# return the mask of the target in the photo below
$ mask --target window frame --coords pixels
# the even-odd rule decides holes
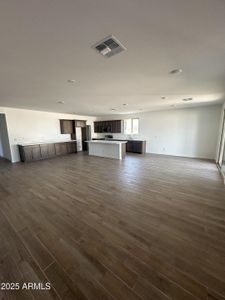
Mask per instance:
[[[124,133],[124,134],[131,135],[139,134],[140,130],[140,119],[138,118],[126,118],[128,119],[124,119],[124,131],[123,129]],[[125,132],[125,121],[127,120],[131,120],[131,132],[129,133]],[[137,133],[132,132],[134,131],[133,127],[134,129],[133,122],[134,120],[138,120],[138,129]]]

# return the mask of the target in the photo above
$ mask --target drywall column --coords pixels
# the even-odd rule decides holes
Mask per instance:
[[[11,161],[11,153],[9,140],[8,131],[7,125],[6,118],[5,114],[0,114],[0,156]]]

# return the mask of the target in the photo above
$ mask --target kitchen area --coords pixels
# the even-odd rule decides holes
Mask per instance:
[[[114,135],[123,134],[124,132],[124,120],[116,120],[94,121],[92,129],[91,125],[87,125],[85,120],[81,120],[59,119],[59,129],[61,134],[71,138],[59,141],[48,141],[36,143],[27,142],[19,145],[18,144],[21,160],[23,162],[35,161],[50,158],[57,156],[75,153],[87,150],[89,155],[116,159],[124,159],[127,152],[131,153],[144,154],[146,153],[146,141],[130,138],[128,139],[124,138],[115,138]],[[92,137],[93,132],[95,137]]]
[[[145,154],[146,152],[146,141],[144,140],[140,140],[131,138],[131,134],[128,139],[123,136],[125,130],[124,125],[124,121],[122,120],[104,120],[102,121],[95,121],[94,124],[94,132],[98,134],[98,138],[93,138],[92,141],[100,141],[106,144],[111,142],[112,143],[119,143],[124,144],[124,149],[125,153],[127,152],[141,154]],[[125,157],[125,155],[122,155],[121,159]],[[118,138],[119,133],[122,137]],[[113,134],[117,135],[116,139]]]

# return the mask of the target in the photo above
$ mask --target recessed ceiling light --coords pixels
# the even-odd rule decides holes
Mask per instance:
[[[183,70],[181,69],[175,69],[169,72],[171,73],[169,74],[173,75],[182,73]]]
[[[57,101],[58,104],[64,104],[66,102],[59,100],[61,101]]]
[[[125,103],[124,102],[123,106],[127,106],[129,104]]]
[[[117,111],[116,110],[115,108],[113,108],[109,110],[113,111]]]
[[[191,101],[194,99],[190,97],[189,98],[185,98],[181,100],[185,102]]]
[[[167,98],[164,96],[162,96],[161,99],[165,100]]]
[[[67,82],[70,83],[76,83],[76,80],[74,79],[68,79]]]

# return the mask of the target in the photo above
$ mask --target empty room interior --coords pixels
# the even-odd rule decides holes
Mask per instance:
[[[225,300],[225,34],[225,0],[38,0],[0,0],[0,256],[0,300],[77,300]]]

